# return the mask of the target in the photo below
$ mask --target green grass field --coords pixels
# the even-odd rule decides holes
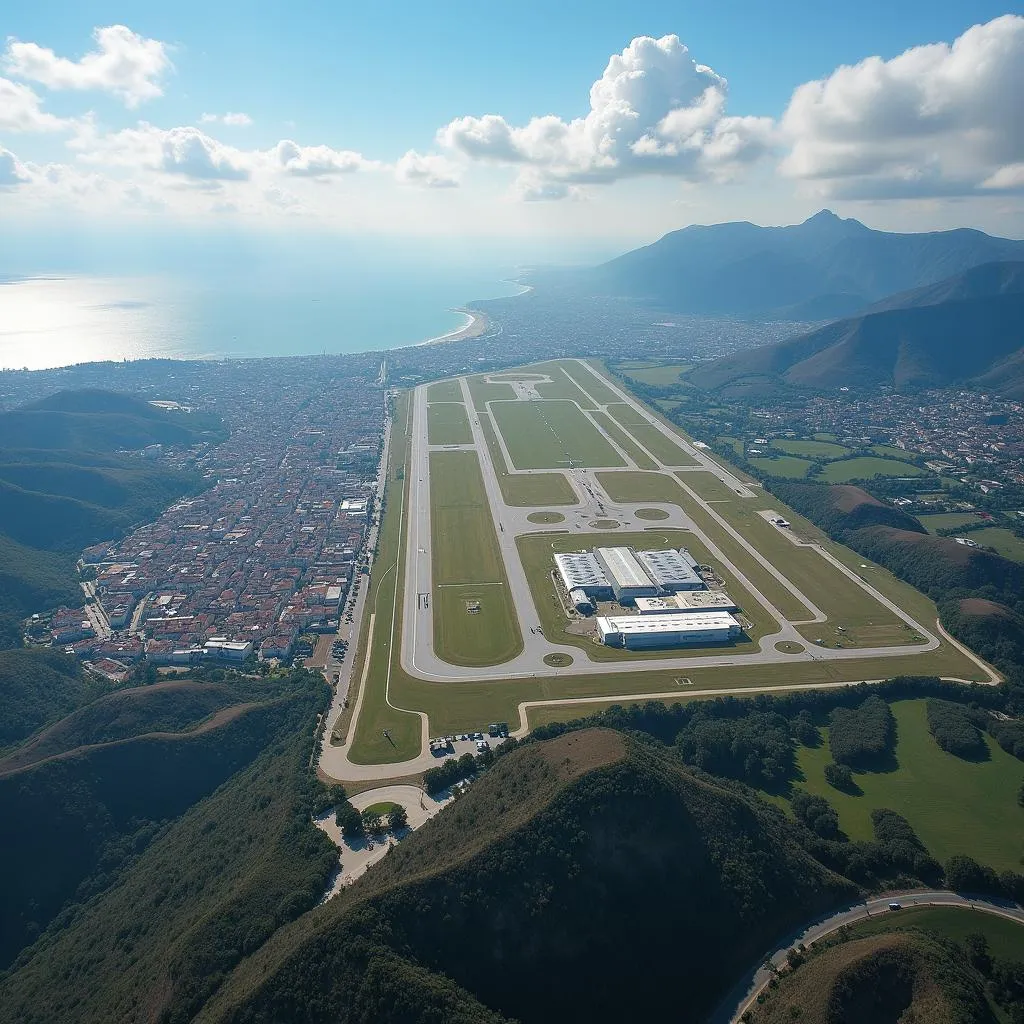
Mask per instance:
[[[868,479],[877,475],[896,477],[915,476],[924,475],[926,471],[912,464],[889,459],[870,457],[857,457],[831,463],[823,467],[820,478],[829,483],[843,483],[858,479]]]
[[[774,458],[760,457],[751,457],[748,461],[762,471],[769,474],[790,479],[801,479],[805,477],[812,464],[811,462],[794,456],[783,455]]]
[[[835,458],[850,454],[851,449],[834,443],[815,440],[776,439],[771,442],[771,447],[790,455],[805,456],[816,458]]]
[[[681,472],[676,474],[679,480],[684,482],[703,499],[708,502],[731,501],[737,497],[734,491],[722,481],[720,477],[709,471]]]
[[[603,405],[620,400],[619,396],[592,368],[577,361],[566,360],[561,364],[566,374],[574,380],[598,403]]]
[[[450,402],[463,402],[463,393],[459,382],[455,377],[430,384],[427,389],[427,403]]]
[[[432,445],[469,444],[473,443],[473,436],[465,406],[457,403],[428,404],[427,415],[428,425],[428,443]]]
[[[582,411],[573,403],[566,401],[517,401],[495,403],[490,406],[495,425],[501,434],[516,469],[567,469],[569,460],[583,467],[620,467],[626,464]]]
[[[629,377],[642,383],[660,387],[665,386],[670,386],[679,382],[681,375],[692,368],[692,364],[678,363],[668,363],[664,364],[650,363],[645,364],[638,361],[631,363],[619,363],[616,368]]]
[[[819,748],[799,748],[798,761],[805,778],[800,787],[825,797],[839,812],[841,828],[853,839],[872,839],[871,809],[885,806],[905,816],[934,857],[943,861],[955,854],[966,853],[998,870],[1020,870],[1024,853],[1024,809],[1017,804],[1017,793],[1024,775],[1024,765],[986,737],[992,760],[978,763],[965,761],[941,750],[928,731],[924,700],[910,700],[893,703],[898,728],[897,771],[855,774],[855,778],[864,795],[851,795],[835,790],[824,781],[823,768],[831,759],[827,738]]]
[[[620,402],[609,404],[608,409],[609,414],[652,454],[665,465],[675,467],[697,465],[696,461],[660,430],[651,424],[629,405]]]
[[[596,408],[595,404],[565,372],[560,364],[545,364],[545,368],[552,378],[551,382],[544,382],[536,384],[536,390],[543,398],[553,400],[565,400],[575,402],[583,409],[592,409]]]
[[[486,412],[486,402],[491,401],[507,401],[516,399],[516,393],[510,384],[504,383],[485,383],[483,376],[469,376],[466,381],[475,407],[478,412]]]
[[[979,521],[977,516],[972,513],[935,513],[916,516],[928,532],[934,535],[941,529],[957,529],[969,524],[974,524]]]
[[[476,453],[466,451],[449,451],[430,454],[430,470],[434,643],[436,653],[446,661],[460,665],[492,665],[507,661],[522,649],[522,641]]]
[[[578,505],[578,498],[564,474],[559,472],[523,474],[519,475],[510,473],[506,461],[489,416],[480,414],[480,423],[504,501],[510,506],[527,507],[550,505]]]
[[[621,427],[605,414],[597,411],[590,413],[592,418],[630,458],[637,468],[644,470],[656,470],[658,466]]]
[[[970,538],[982,545],[991,547],[1004,557],[1017,562],[1024,562],[1024,540],[1018,537],[1009,529],[1000,527],[988,527],[969,534]]]
[[[1024,926],[1014,920],[995,914],[978,912],[968,907],[906,906],[897,913],[885,912],[852,926],[850,938],[858,938],[891,931],[897,929],[916,928],[961,943],[970,935],[980,933],[986,937],[991,955],[997,959],[1024,962]]]
[[[905,461],[913,461],[916,457],[916,453],[911,452],[892,446],[881,444],[871,446],[871,450],[881,457],[895,459]]]

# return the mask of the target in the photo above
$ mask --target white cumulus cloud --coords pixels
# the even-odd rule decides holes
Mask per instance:
[[[28,86],[0,77],[0,130],[18,132],[35,132],[60,130],[69,127],[69,122],[43,111],[39,96]]]
[[[554,115],[536,116],[523,126],[513,126],[499,114],[456,118],[438,132],[439,143],[471,159],[524,166],[532,170],[519,184],[520,193],[529,198],[556,198],[570,193],[557,185],[606,181],[646,174],[660,174],[694,180],[727,176],[767,152],[774,136],[771,119],[726,116],[727,81],[710,68],[697,63],[675,34],[659,38],[637,37],[619,54],[612,55],[602,76],[590,88],[590,111],[584,116],[567,121]]]
[[[403,184],[416,185],[429,188],[452,188],[460,186],[457,170],[451,162],[442,156],[435,154],[421,154],[414,150],[409,150],[395,163],[395,178]]]
[[[200,118],[200,123],[219,123],[228,126],[245,127],[253,125],[253,119],[247,114],[243,112],[228,112],[222,115],[211,113],[203,113]]]
[[[914,47],[888,61],[874,55],[852,66],[842,66],[825,79],[802,84],[794,92],[781,122],[781,133],[790,148],[780,167],[784,175],[816,182],[821,191],[840,197],[865,198],[965,194],[985,189],[1020,188],[1024,158],[1024,17],[1009,14],[970,28],[954,41]]]
[[[173,67],[165,44],[157,40],[144,38],[123,25],[114,25],[95,29],[93,35],[97,47],[77,61],[57,56],[53,50],[34,43],[10,39],[2,62],[9,74],[45,85],[51,89],[93,90],[111,92],[131,107],[162,95],[161,79]]]
[[[251,176],[250,157],[243,152],[227,146],[194,127],[184,126],[165,130],[141,121],[137,127],[99,136],[91,131],[83,132],[72,144],[81,151],[81,159],[86,162],[114,166],[143,168],[200,182],[246,180]]]
[[[336,150],[325,145],[315,146],[302,146],[291,140],[281,140],[267,154],[273,167],[287,174],[303,177],[322,177],[353,172],[372,168],[377,166],[374,161],[369,161],[358,152],[346,150]]]
[[[9,189],[25,183],[30,179],[27,170],[12,152],[0,146],[0,189]]]

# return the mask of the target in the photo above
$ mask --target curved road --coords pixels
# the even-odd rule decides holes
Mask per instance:
[[[708,1020],[707,1024],[733,1024],[756,999],[761,990],[769,983],[774,973],[764,966],[769,960],[777,969],[785,964],[788,951],[800,944],[809,945],[847,925],[878,915],[890,916],[895,924],[899,921],[899,911],[888,910],[889,902],[899,902],[905,910],[915,906],[941,906],[958,907],[1005,917],[1024,925],[1024,908],[1008,901],[1003,903],[984,897],[972,897],[945,890],[909,890],[889,894],[851,905],[815,921],[791,936],[756,968],[747,973],[724,1000],[719,1008]]]

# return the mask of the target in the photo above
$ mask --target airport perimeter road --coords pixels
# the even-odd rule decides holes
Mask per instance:
[[[842,649],[811,647],[794,626],[825,621],[825,614],[769,560],[652,452],[651,459],[751,557],[809,610],[806,619],[788,620],[725,553],[676,505],[653,502],[614,502],[599,484],[596,472],[573,468],[564,473],[580,500],[580,505],[564,507],[565,522],[548,528],[528,522],[531,509],[506,505],[466,379],[459,378],[473,436],[472,444],[431,446],[428,441],[426,385],[414,390],[410,450],[410,497],[405,531],[406,549],[401,648],[401,666],[411,676],[436,683],[541,677],[552,674],[543,657],[559,652],[572,656],[574,664],[557,670],[559,675],[611,674],[665,670],[826,661],[851,661],[883,657],[908,657],[935,650],[942,642],[936,632],[917,621],[819,545],[813,546],[819,555],[925,639],[920,644]],[[636,520],[636,509],[654,506],[670,516],[657,524],[666,529],[686,529],[692,532],[782,626],[775,632],[760,639],[758,652],[747,654],[721,652],[697,657],[592,662],[579,647],[555,644],[543,636],[533,598],[515,542],[522,534],[590,532],[593,519],[615,516],[624,531],[650,529],[651,522]],[[510,589],[517,611],[524,647],[517,657],[494,667],[465,667],[452,665],[438,658],[433,647],[430,504],[430,451],[457,449],[476,452]],[[616,404],[626,405],[699,464],[694,468],[712,473],[737,495],[754,500],[761,495],[642,407],[627,391],[583,362],[616,396]],[[781,653],[774,646],[784,639],[798,643],[806,649],[798,654]],[[510,473],[527,474],[551,470],[516,470],[506,455]],[[530,388],[517,391],[518,400],[531,400]],[[609,406],[587,395],[607,415]],[[505,448],[500,431],[496,431],[500,447]],[[991,676],[988,666],[976,662]]]
[[[919,906],[955,907],[1005,917],[1024,925],[1024,908],[1016,904],[999,902],[983,897],[975,897],[944,890],[909,890],[889,894],[851,905],[808,925],[801,931],[792,935],[756,968],[748,972],[716,1011],[708,1020],[708,1024],[733,1024],[754,1001],[775,973],[764,966],[769,959],[777,969],[785,965],[787,952],[800,944],[808,945],[836,931],[845,925],[851,925],[871,917],[884,916],[899,924],[899,911],[889,910],[889,904],[894,902],[906,909]]]

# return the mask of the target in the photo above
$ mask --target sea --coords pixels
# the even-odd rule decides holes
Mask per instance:
[[[524,290],[515,280],[522,268],[474,253],[400,245],[341,246],[292,244],[236,247],[222,244],[154,254],[139,250],[94,258],[91,253],[73,253],[73,258],[36,260],[36,266],[20,274],[9,259],[0,264],[0,369],[41,369],[93,361],[153,358],[209,359],[345,353],[412,345],[459,330],[470,318],[456,309],[476,300],[515,295]]]

